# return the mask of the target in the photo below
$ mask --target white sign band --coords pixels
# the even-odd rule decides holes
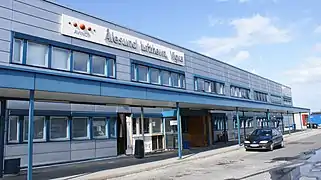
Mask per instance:
[[[66,15],[62,14],[61,27],[61,34],[77,38],[112,47],[128,51],[139,54],[158,59],[183,66],[185,65],[184,53],[161,45],[139,38],[108,28],[85,21]]]

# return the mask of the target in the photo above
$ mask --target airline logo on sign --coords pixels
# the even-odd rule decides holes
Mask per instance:
[[[184,53],[146,40],[127,34],[108,28],[88,22],[63,14],[62,17],[61,30],[61,34],[81,39],[108,46],[128,51],[155,58],[165,61],[183,66],[185,65]]]

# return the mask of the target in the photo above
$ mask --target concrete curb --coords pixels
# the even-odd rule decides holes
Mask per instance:
[[[132,166],[131,168],[127,167],[124,167],[111,170],[106,170],[111,172],[102,171],[83,176],[81,179],[88,180],[103,180],[122,177],[125,176],[132,174],[140,173],[146,171],[148,171],[160,168],[166,168],[166,167],[180,163],[188,162],[193,160],[206,158],[209,157],[215,156],[223,153],[227,153],[243,149],[243,146],[236,145],[232,145],[234,146],[231,146],[219,149],[215,149],[201,153],[189,155],[184,156],[183,159],[179,160],[176,158],[172,158],[154,162]],[[302,139],[308,137],[316,135],[321,133],[321,131],[315,130],[305,130],[305,131],[293,133],[290,135],[284,135],[284,138],[286,142],[290,142]],[[119,173],[118,173],[114,171],[119,171]]]

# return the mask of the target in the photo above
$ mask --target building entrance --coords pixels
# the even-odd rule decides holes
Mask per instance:
[[[120,113],[118,113],[117,120],[117,155],[121,155],[126,153],[127,145],[127,130],[126,121],[126,117],[130,116],[130,114]]]

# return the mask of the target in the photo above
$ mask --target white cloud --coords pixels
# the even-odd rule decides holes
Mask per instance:
[[[234,36],[228,37],[212,37],[204,36],[193,42],[197,45],[204,54],[217,58],[225,57],[231,53],[238,51],[241,48],[248,47],[260,44],[264,44],[281,43],[290,42],[291,38],[289,30],[280,28],[273,24],[272,20],[270,18],[261,16],[260,14],[256,14],[249,18],[243,18],[235,19],[229,22],[229,24],[236,32]]]
[[[298,65],[294,68],[285,72],[284,77],[287,84],[291,86],[293,100],[295,104],[293,105],[297,106],[311,108],[311,111],[320,110],[321,106],[320,105],[319,98],[317,98],[321,96],[321,91],[318,90],[321,89],[321,57],[313,56],[305,59]]]
[[[211,15],[208,16],[209,25],[211,26],[220,25],[225,23],[225,20],[220,18],[215,18]]]
[[[249,58],[250,57],[250,53],[247,51],[241,50],[243,51],[239,51],[235,56],[230,63],[234,65],[238,65],[239,64],[243,61]]]
[[[314,46],[314,51],[319,52],[321,52],[321,43],[316,43]]]
[[[320,25],[316,27],[314,31],[316,33],[321,33],[321,25]]]
[[[305,84],[317,82],[320,82],[321,76],[321,57],[309,57],[306,59],[298,66],[297,67],[285,72],[285,73],[288,77],[290,83],[293,84]]]

